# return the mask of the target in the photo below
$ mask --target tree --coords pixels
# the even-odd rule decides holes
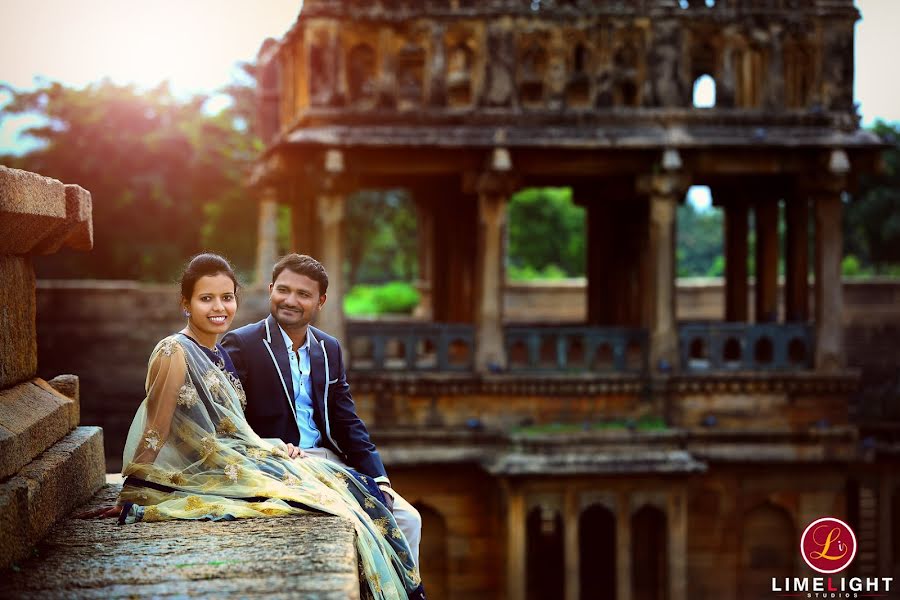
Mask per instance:
[[[844,227],[845,253],[856,257],[863,266],[875,267],[876,271],[893,270],[900,261],[900,126],[877,121],[871,129],[891,146],[883,152],[883,173],[862,176],[858,191],[848,197],[844,213]]]
[[[584,209],[572,203],[572,188],[529,188],[519,192],[512,197],[508,210],[508,259],[512,274],[554,272],[570,277],[585,275],[586,251],[586,241]]]
[[[247,229],[248,220],[255,216],[254,203],[246,200],[243,185],[246,170],[259,146],[251,135],[237,127],[244,106],[237,103],[214,117],[203,113],[206,96],[198,95],[183,101],[173,96],[166,83],[144,92],[106,80],[77,89],[49,82],[30,92],[7,88],[13,98],[4,111],[11,114],[31,112],[44,116],[47,123],[25,132],[41,141],[42,146],[20,157],[1,157],[0,162],[84,187],[92,193],[95,246],[90,254],[62,253],[36,260],[36,271],[40,277],[79,277],[120,278],[163,281],[172,279],[188,257],[206,248],[232,256],[239,267],[252,263],[254,229]]]

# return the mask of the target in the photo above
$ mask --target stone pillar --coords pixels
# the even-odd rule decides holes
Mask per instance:
[[[759,323],[770,322],[776,322],[778,317],[778,204],[776,200],[766,198],[758,201],[754,206],[756,221],[756,259],[755,288],[755,321]]]
[[[581,595],[580,588],[580,566],[579,513],[578,493],[570,487],[566,492],[563,511],[564,525],[564,548],[565,600],[579,600]]]
[[[808,245],[809,241],[808,202],[806,195],[801,193],[786,202],[785,281],[785,322],[805,322],[809,320]]]
[[[32,256],[53,254],[64,248],[87,251],[93,248],[92,204],[91,193],[76,185],[68,185],[33,173],[0,166],[0,410],[0,429],[3,433],[0,448],[0,537],[0,571],[32,555],[32,550],[56,523],[93,496],[106,480],[102,430],[98,427],[80,427],[80,399],[78,378],[72,375],[59,376],[49,381],[38,378],[37,303]]]
[[[320,225],[318,216],[317,199],[315,188],[305,179],[298,178],[293,181],[290,194],[292,251],[316,257],[320,255]]]
[[[262,190],[259,201],[258,239],[256,269],[256,282],[261,285],[269,283],[273,265],[277,260],[278,256],[277,241],[277,216],[278,208],[277,191],[274,186],[268,186]]]
[[[675,252],[675,215],[676,207],[686,188],[684,177],[673,174],[663,174],[644,177],[639,181],[639,189],[649,195],[649,225],[648,246],[649,263],[645,315],[650,337],[649,361],[652,370],[675,370],[678,366],[678,335],[675,317],[675,281],[676,275]]]
[[[503,251],[507,203],[513,187],[509,177],[492,171],[480,175],[476,183],[478,198],[478,209],[481,227],[480,239],[480,250],[478,254],[478,275],[476,351],[475,356],[476,369],[482,372],[505,369],[506,365],[502,312],[505,272]]]
[[[505,597],[511,600],[525,600],[526,564],[526,525],[525,502],[522,492],[514,487],[514,484],[508,483],[505,485],[507,492],[507,546],[506,550],[507,560],[507,593]]]
[[[631,600],[632,596],[631,584],[632,580],[631,549],[631,515],[629,497],[627,493],[623,492],[619,494],[616,518],[616,579],[617,585],[616,600]]]
[[[345,340],[345,324],[343,308],[344,285],[343,280],[344,238],[345,195],[340,193],[326,192],[319,195],[317,199],[318,216],[321,234],[321,254],[318,258],[329,274],[329,283],[327,291],[327,301],[318,318],[316,326],[340,340]],[[345,363],[347,362],[345,343]]]
[[[725,215],[725,321],[738,322],[745,322],[749,321],[748,308],[748,210],[747,205],[743,198],[729,198],[723,202]]]
[[[686,489],[684,485],[675,486],[668,497],[668,519],[669,523],[668,542],[669,600],[687,600],[687,510]]]
[[[420,194],[416,194],[414,198],[415,203],[417,228],[418,262],[419,274],[416,287],[420,295],[420,300],[413,313],[415,317],[429,321],[433,319],[434,311],[432,292],[432,273],[434,258],[434,250],[435,238],[434,234],[435,224],[434,212],[431,204],[426,202]]]
[[[843,307],[841,273],[841,264],[843,253],[841,192],[843,187],[840,182],[835,182],[830,188],[817,190],[815,196],[815,224],[816,230],[815,287],[816,341],[815,366],[817,370],[825,371],[840,370],[844,365],[843,330]]]

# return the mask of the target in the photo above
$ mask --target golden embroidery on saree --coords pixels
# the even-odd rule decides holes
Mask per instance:
[[[159,450],[162,444],[162,441],[159,432],[153,429],[147,429],[143,439],[146,448],[155,451]]]
[[[216,428],[217,434],[228,437],[232,436],[237,432],[237,428],[230,418],[226,416],[222,418]]]
[[[187,408],[191,408],[199,402],[199,396],[193,384],[189,380],[180,388],[177,400],[177,404]]]

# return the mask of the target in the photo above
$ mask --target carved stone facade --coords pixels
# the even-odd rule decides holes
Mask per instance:
[[[251,188],[292,208],[295,249],[321,257],[331,273],[342,270],[342,209],[355,189],[406,188],[416,203],[425,305],[409,323],[348,323],[340,316],[340,288],[330,292],[323,323],[344,340],[353,383],[391,468],[446,537],[426,542],[441,564],[422,564],[439,597],[723,598],[759,593],[765,570],[757,560],[767,528],[784,524],[772,573],[801,573],[793,537],[819,509],[852,515],[866,485],[850,473],[860,459],[847,406],[859,375],[846,369],[842,323],[840,195],[877,164],[881,140],[860,129],[853,101],[853,27],[859,15],[851,0],[307,0],[293,29],[260,52],[260,108],[268,147],[251,177]],[[508,199],[518,188],[567,185],[587,214],[587,284],[584,317],[575,324],[537,318],[512,324],[504,313],[504,234]],[[726,283],[721,320],[678,321],[674,211],[690,185],[708,185],[726,216]],[[607,451],[621,439],[571,434],[612,424],[634,432],[634,458]],[[545,445],[515,436],[517,428],[560,433]],[[636,431],[642,422],[661,423],[665,436],[643,435]],[[748,271],[751,225],[756,239],[754,285]],[[598,585],[585,564],[611,564]],[[694,96],[701,83],[714,87],[714,99]],[[778,231],[783,217],[789,250],[781,253]],[[745,527],[736,545],[722,531]],[[436,464],[449,474],[441,482],[430,474]],[[722,490],[735,481],[746,481],[746,488]]]

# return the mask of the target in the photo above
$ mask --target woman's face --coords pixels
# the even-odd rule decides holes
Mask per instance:
[[[189,301],[183,300],[184,308],[190,313],[189,320],[192,328],[206,334],[217,336],[228,331],[237,309],[237,304],[234,282],[225,273],[200,277],[196,282],[192,296]]]

